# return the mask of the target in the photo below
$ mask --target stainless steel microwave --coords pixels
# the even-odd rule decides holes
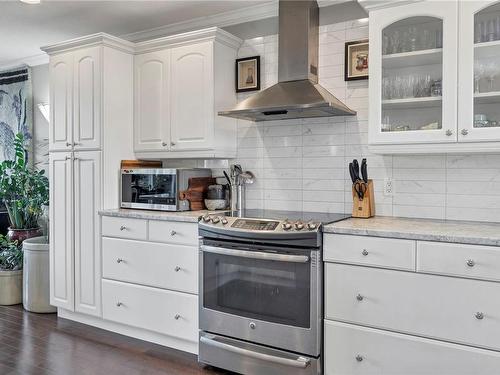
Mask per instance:
[[[179,192],[188,189],[189,178],[196,177],[211,177],[211,169],[189,169],[185,168],[167,169],[166,168],[154,169],[136,168],[138,169],[121,169],[120,206],[124,208],[145,209],[150,210],[173,211],[185,211],[189,210],[189,202],[186,200],[179,200]]]

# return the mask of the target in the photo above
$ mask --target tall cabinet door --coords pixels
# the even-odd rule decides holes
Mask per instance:
[[[182,150],[198,150],[209,149],[213,147],[214,124],[213,60],[213,42],[207,42],[172,49],[172,75],[171,82],[172,96],[171,123],[172,151]]]
[[[74,84],[73,127],[73,140],[75,149],[99,149],[101,145],[101,94],[102,64],[101,60],[102,52],[102,47],[99,46],[95,47],[83,49],[74,52],[74,59],[73,80]]]
[[[134,148],[136,152],[141,151],[155,151],[157,150],[168,151],[170,143],[170,50],[164,50],[144,54],[136,56],[134,62],[134,96],[135,100],[134,129]]]
[[[74,259],[73,254],[74,248],[73,233],[73,178],[72,157],[70,152],[57,152],[55,153],[50,153],[49,159],[50,181],[50,238],[50,303],[55,306],[74,311]]]
[[[49,151],[71,150],[73,141],[73,135],[72,118],[73,110],[72,106],[73,96],[73,53],[65,53],[51,57],[49,70],[50,72],[50,110]]]
[[[370,12],[370,72],[369,77],[370,113],[369,144],[395,144],[456,142],[457,90],[457,33],[458,6],[456,0],[447,2],[421,2]]]
[[[100,281],[101,277],[100,256],[100,240],[98,211],[101,207],[101,151],[82,151],[74,154],[74,226],[75,286],[75,311],[87,314],[99,316],[101,307]]]
[[[500,141],[500,1],[462,1],[460,5],[460,34],[458,55],[459,67],[459,92],[458,141],[463,142],[492,141]]]

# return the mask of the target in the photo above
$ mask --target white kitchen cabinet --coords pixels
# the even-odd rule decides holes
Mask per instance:
[[[136,152],[144,151],[169,150],[170,144],[170,50],[161,50],[142,54],[135,57],[134,80],[135,87],[134,102],[135,111],[134,142],[134,148]]]
[[[50,91],[52,120],[50,124],[50,250],[50,295],[51,303],[61,309],[96,316],[101,316],[101,277],[100,226],[98,211],[105,207],[116,207],[118,203],[118,178],[121,159],[132,159],[132,147],[133,116],[132,112],[133,86],[133,49],[130,43],[105,34],[95,34],[42,48],[50,57]]]
[[[234,107],[236,103],[236,95],[234,87],[234,75],[227,73],[234,71],[234,63],[241,40],[218,28],[209,28],[203,30],[137,43],[134,63],[135,77],[135,90],[134,152],[138,158],[225,158],[234,157],[236,152],[236,119],[218,116],[218,111]]]
[[[72,154],[69,152],[49,153],[49,166],[50,190],[49,194],[50,202],[50,256],[50,303],[55,306],[71,310],[74,310],[74,244],[73,237],[74,233],[73,226],[74,221],[73,212],[73,165]]]
[[[388,154],[450,153],[454,152],[475,153],[499,152],[500,142],[500,87],[498,58],[500,54],[500,3],[492,1],[455,1],[444,2],[422,1],[393,7],[389,6],[370,11],[370,109],[369,148],[372,152]]]

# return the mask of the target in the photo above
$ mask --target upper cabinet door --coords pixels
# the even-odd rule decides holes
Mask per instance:
[[[465,1],[460,3],[460,37],[458,54],[459,68],[459,94],[458,141],[463,142],[488,141],[500,141],[500,1]]]
[[[74,247],[73,236],[73,173],[71,152],[50,153],[49,159],[50,197],[50,283],[50,301],[51,305],[63,308],[69,310],[74,310],[74,260],[73,251]]]
[[[85,151],[74,153],[74,225],[75,289],[75,311],[87,314],[99,316],[101,309],[101,288],[100,284],[101,276],[99,218],[98,211],[101,207],[101,151]]]
[[[74,56],[73,82],[74,86],[73,140],[75,149],[99,149],[101,146],[101,113],[102,47],[99,46],[75,51]]]
[[[370,12],[370,75],[369,79],[370,103],[370,127],[369,134],[370,144],[398,144],[456,142],[457,60],[457,25],[458,7],[455,1],[449,2],[423,2]]]
[[[49,145],[49,151],[72,150],[73,136],[72,117],[73,111],[72,107],[73,89],[73,53],[68,53],[52,56],[50,60],[50,108]]]
[[[170,50],[164,50],[144,54],[136,56],[134,62],[134,96],[135,100],[134,137],[134,148],[135,152],[146,151],[168,151],[170,143]]]
[[[172,49],[172,71],[171,86],[172,94],[171,125],[172,151],[197,150],[211,149],[213,145],[214,124],[213,55],[213,42],[206,42]]]

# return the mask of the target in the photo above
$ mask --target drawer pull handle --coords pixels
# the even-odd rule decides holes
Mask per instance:
[[[357,300],[359,301],[363,301],[364,297],[360,294],[359,293],[356,297]]]
[[[127,229],[125,226],[120,226],[120,231],[123,231]]]
[[[118,302],[117,301],[116,306],[119,307],[123,306],[123,303],[122,302]]]
[[[365,249],[363,249],[362,254],[363,256],[367,256],[369,254],[367,250]]]
[[[181,316],[178,314],[177,313],[174,317],[175,320],[179,320]]]
[[[117,263],[121,263],[125,261],[121,258],[118,258],[117,261]]]
[[[475,317],[476,319],[481,320],[484,318],[484,314],[481,312],[476,312]]]
[[[177,266],[174,268],[175,272],[179,272],[181,269],[181,267]]]
[[[468,259],[466,263],[468,267],[474,267],[475,265],[475,261],[471,259]]]
[[[362,356],[358,354],[359,355],[356,355],[355,359],[357,360],[355,361],[361,362],[363,361],[363,357]]]
[[[170,233],[172,237],[173,236],[177,234],[178,233],[174,230],[173,229]]]

